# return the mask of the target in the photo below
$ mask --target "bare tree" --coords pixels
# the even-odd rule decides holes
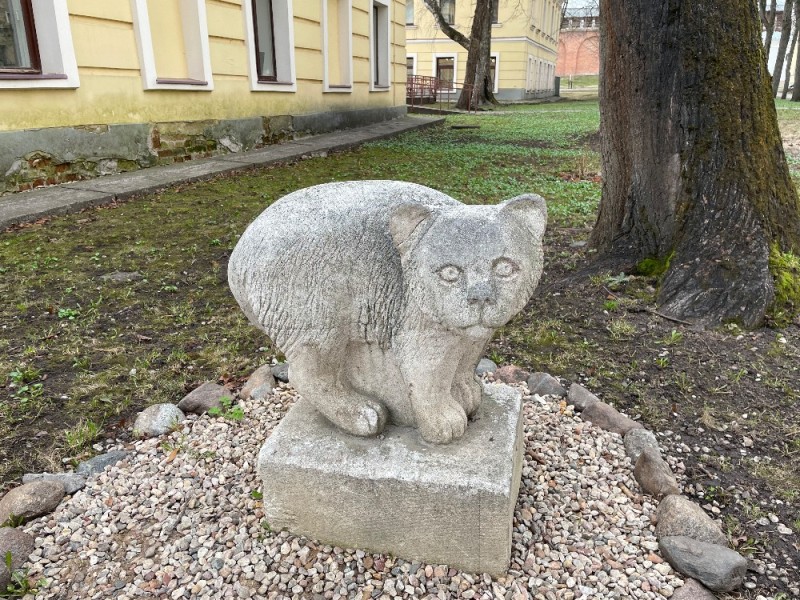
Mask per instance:
[[[767,8],[767,0],[758,0],[759,17],[765,34],[764,41],[764,47],[767,58],[769,58],[771,47],[772,39],[775,27],[777,8],[777,0],[771,0],[770,8]]]
[[[793,17],[794,25],[792,39],[786,58],[786,63],[783,90],[781,96],[782,99],[786,99],[788,94],[792,72],[791,69],[796,46],[797,45],[798,33],[800,33],[800,22],[798,18],[800,11],[800,1],[796,1],[794,5]]]
[[[773,96],[776,96],[778,92],[783,66],[792,32],[792,8],[794,0],[785,0],[781,24],[782,24],[781,35],[778,48],[776,64],[772,76],[772,86]]]
[[[469,38],[448,23],[442,11],[441,0],[424,0],[425,5],[434,17],[439,27],[444,34],[467,50],[468,54],[464,83],[464,87],[457,103],[457,107],[464,109],[490,103],[496,103],[492,90],[493,84],[490,77],[492,6],[497,0],[477,0]]]

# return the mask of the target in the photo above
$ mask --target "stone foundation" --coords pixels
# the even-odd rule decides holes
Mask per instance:
[[[271,528],[288,530],[333,545],[391,554],[407,559],[447,565],[477,573],[501,574],[507,569],[511,555],[513,514],[520,483],[523,448],[521,394],[507,385],[485,385],[482,405],[461,440],[442,447],[424,443],[415,429],[390,426],[379,439],[354,437],[337,429],[302,399],[291,409],[260,450],[258,472],[263,481],[264,509]]]
[[[299,137],[355,127],[400,117],[406,113],[405,105],[396,107],[320,113],[301,115],[284,115],[222,120],[79,126],[0,132],[0,194],[27,190],[37,187],[93,178],[99,176],[248,150]]]

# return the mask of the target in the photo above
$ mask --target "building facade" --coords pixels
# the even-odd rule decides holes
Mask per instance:
[[[598,75],[600,71],[600,45],[599,16],[589,11],[577,11],[573,14],[567,14],[563,20],[558,46],[558,60],[555,74],[563,79],[575,76],[590,75]]]
[[[502,101],[524,100],[555,95],[555,70],[561,15],[561,2],[557,0],[497,0],[494,9],[491,46],[493,83],[496,97]],[[407,0],[406,5],[406,66],[408,75],[434,76],[456,88],[464,79],[468,51],[451,40],[439,29],[434,18],[422,0]],[[449,22],[468,37],[474,12],[474,0],[442,0],[442,11]]]
[[[251,148],[301,134],[327,131],[396,117],[405,113],[405,0],[0,0],[0,173],[4,173],[0,193],[37,186]]]

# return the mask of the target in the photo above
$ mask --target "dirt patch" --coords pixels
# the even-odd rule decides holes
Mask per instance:
[[[552,231],[547,240],[545,275],[538,296],[513,323],[500,332],[489,348],[495,359],[516,363],[532,371],[545,371],[582,384],[655,431],[667,434],[659,440],[668,453],[684,461],[688,477],[683,491],[719,519],[732,547],[751,559],[760,594],[796,597],[800,520],[800,328],[795,324],[779,331],[766,328],[748,333],[736,329],[706,330],[673,322],[658,315],[653,302],[657,280],[607,272],[574,282],[570,276],[591,257],[578,245],[588,237],[589,230]],[[743,597],[755,598],[757,593],[746,590]],[[787,535],[778,523],[794,531]]]

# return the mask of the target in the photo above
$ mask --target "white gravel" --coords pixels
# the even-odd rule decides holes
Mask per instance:
[[[163,437],[128,444],[131,454],[121,462],[89,480],[87,487],[63,502],[54,513],[31,522],[24,529],[37,539],[29,570],[31,578],[45,578],[36,599],[227,598],[514,598],[558,599],[591,598],[669,598],[684,581],[659,557],[652,522],[656,503],[640,494],[620,436],[600,430],[563,411],[555,398],[526,397],[526,452],[521,489],[515,513],[513,560],[508,575],[499,579],[362,551],[323,546],[305,538],[270,531],[257,497],[260,485],[254,465],[260,446],[295,399],[294,390],[284,385],[264,402],[241,402],[246,417],[238,422],[205,416],[189,416],[180,430]]]

